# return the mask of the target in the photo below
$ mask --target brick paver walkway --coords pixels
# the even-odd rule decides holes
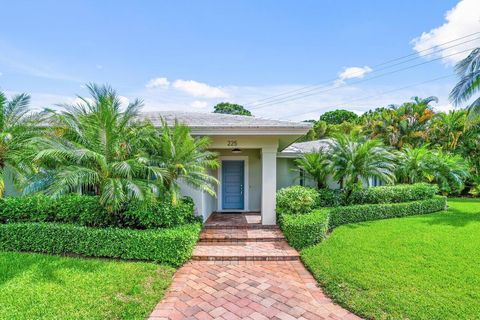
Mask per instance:
[[[263,319],[361,319],[332,302],[317,286],[315,280],[298,259],[298,253],[287,244],[278,228],[260,229],[257,221],[251,216],[239,215],[224,215],[219,217],[214,216],[206,224],[201,236],[201,240],[195,249],[193,259],[178,270],[175,275],[174,281],[165,298],[155,308],[150,316],[150,320],[185,319],[221,319],[225,320],[238,319],[258,320]],[[271,240],[261,238],[262,233]],[[229,223],[228,229],[222,227]],[[228,216],[234,217],[229,221]]]

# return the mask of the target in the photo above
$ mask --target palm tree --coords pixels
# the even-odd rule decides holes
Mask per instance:
[[[302,155],[302,157],[295,160],[295,163],[298,168],[296,171],[300,171],[305,173],[311,177],[316,183],[318,189],[325,188],[326,184],[327,177],[330,173],[330,161],[325,153],[320,150],[316,152],[308,153]]]
[[[219,164],[216,153],[207,150],[210,144],[210,140],[206,137],[201,137],[195,138],[191,136],[190,129],[185,125],[176,122],[171,126],[164,122],[158,138],[150,145],[149,152],[151,155],[151,165],[162,167],[165,171],[163,182],[164,187],[172,194],[175,203],[180,191],[179,181],[186,183],[197,189],[204,191],[215,197],[215,186],[219,183],[214,177],[209,174],[208,170],[217,168]]]
[[[457,148],[461,140],[460,139],[464,133],[465,123],[467,113],[463,110],[454,110],[447,113],[442,112],[435,114],[431,127],[429,139],[440,146],[445,150],[449,150],[453,151]]]
[[[381,141],[374,139],[366,139],[365,137],[357,138],[349,136],[339,136],[332,142],[332,170],[334,173],[334,177],[349,194],[355,189],[363,187],[363,183],[369,184],[369,178],[375,177],[384,182],[390,184],[395,181],[395,177],[394,173],[395,167],[395,155],[386,148]]]
[[[439,187],[440,191],[446,194],[451,193],[459,193],[464,187],[464,183],[469,175],[469,168],[468,164],[461,156],[442,151],[441,149],[431,150],[426,146],[415,148],[408,146],[401,151],[399,158],[399,165],[397,169],[397,177],[399,181],[407,183],[425,182],[432,183],[436,183]]]
[[[2,197],[5,189],[5,177],[8,171],[16,183],[25,181],[25,175],[31,168],[31,162],[27,161],[27,156],[31,149],[30,139],[39,133],[41,130],[38,126],[39,116],[29,113],[30,96],[24,93],[15,96],[10,100],[7,99],[4,93],[0,92],[0,198]]]
[[[468,101],[480,90],[480,48],[476,48],[463,60],[458,63],[455,68],[460,80],[450,93],[450,99],[455,106],[459,106]],[[480,116],[480,95],[470,104],[466,107],[469,111],[468,122],[467,124],[469,125],[478,120]]]
[[[155,130],[150,123],[136,121],[142,102],[137,99],[123,110],[118,94],[111,87],[88,84],[88,89],[91,95],[91,99],[79,97],[82,102],[74,105],[63,105],[65,111],[56,113],[50,110],[53,129],[46,138],[37,139],[38,153],[34,160],[44,168],[32,180],[26,192],[41,190],[50,195],[57,196],[69,193],[87,193],[99,195],[101,203],[111,212],[118,211],[127,200],[139,200],[159,195],[163,178],[167,172],[162,168],[150,165],[148,155],[144,150],[155,138]]]

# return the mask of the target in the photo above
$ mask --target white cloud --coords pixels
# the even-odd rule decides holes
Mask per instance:
[[[127,97],[123,96],[119,96],[119,98],[121,105],[125,107],[129,105],[128,104],[130,103],[130,101]]]
[[[146,88],[152,89],[155,88],[164,88],[162,89],[168,88],[170,84],[169,80],[165,77],[160,77],[152,79],[146,84]]]
[[[366,66],[362,67],[348,67],[344,68],[344,70],[338,74],[339,80],[343,82],[344,80],[356,78],[362,78],[368,73],[369,73],[373,71],[369,66]]]
[[[193,101],[190,105],[192,107],[198,109],[203,109],[207,107],[208,105],[209,104],[205,101],[203,101],[195,100],[197,101]]]
[[[207,84],[199,82],[192,80],[176,80],[173,84],[174,88],[195,97],[214,98],[223,98],[228,97],[228,94],[223,90],[217,87],[210,86]]]
[[[422,35],[412,40],[413,47],[420,55],[424,56],[429,54],[429,58],[439,57],[443,58],[444,63],[449,64],[453,64],[465,58],[469,53],[469,51],[463,53],[455,54],[455,53],[464,51],[471,48],[480,47],[480,39],[478,39],[478,34],[453,42],[447,44],[442,47],[447,48],[456,44],[460,45],[432,54],[432,52],[438,51],[439,48],[428,49],[442,44],[468,35],[480,30],[480,0],[462,0],[452,9],[445,14],[445,20],[444,24],[427,32],[423,32]]]

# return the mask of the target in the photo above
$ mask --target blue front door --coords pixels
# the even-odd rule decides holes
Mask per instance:
[[[222,210],[244,210],[244,160],[223,160],[222,163]]]

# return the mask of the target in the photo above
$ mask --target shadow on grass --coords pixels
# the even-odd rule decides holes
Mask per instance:
[[[50,282],[59,284],[63,284],[65,282],[57,275],[60,270],[68,269],[72,271],[72,273],[92,273],[97,271],[101,266],[97,263],[74,258],[67,258],[55,256],[51,256],[33,253],[23,253],[5,252],[1,254],[6,256],[0,257],[0,263],[2,264],[0,267],[0,286],[13,279],[22,275],[27,272],[31,272],[31,279],[35,282]]]
[[[462,210],[455,208],[449,208],[448,211],[427,215],[425,215],[426,219],[424,219],[424,222],[431,225],[446,225],[456,227],[464,227],[472,223],[480,223],[480,211],[476,212],[466,212]]]

